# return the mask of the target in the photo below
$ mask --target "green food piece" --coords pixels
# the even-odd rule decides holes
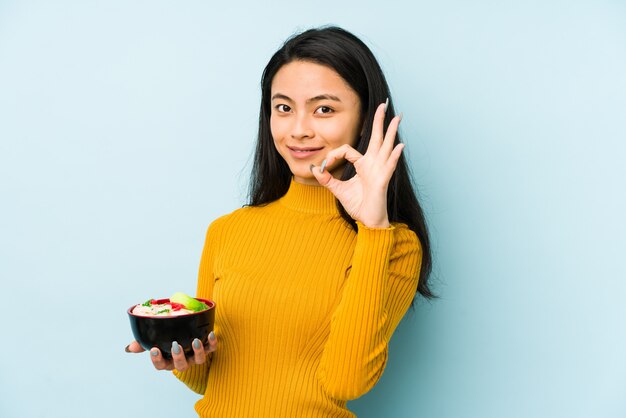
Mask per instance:
[[[186,309],[193,310],[191,311],[197,312],[208,309],[208,306],[204,303],[181,292],[177,292],[169,298],[171,302],[178,303],[184,305]]]
[[[155,313],[158,314],[156,315],[163,313],[169,312],[171,310],[167,309],[162,309],[164,310],[161,310]]]
[[[153,299],[152,298],[148,300],[142,304],[142,306],[149,307],[151,306],[151,303]]]

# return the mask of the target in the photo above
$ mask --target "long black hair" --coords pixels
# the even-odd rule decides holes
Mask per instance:
[[[271,87],[274,76],[281,67],[293,61],[307,61],[326,66],[334,70],[347,82],[360,98],[362,110],[363,129],[361,137],[356,142],[355,149],[362,154],[366,152],[372,131],[373,116],[378,105],[389,98],[389,103],[384,122],[385,132],[394,114],[393,103],[385,77],[375,57],[368,47],[358,38],[346,30],[333,26],[306,30],[289,38],[271,58],[264,70],[261,82],[262,94],[259,118],[259,129],[249,191],[249,206],[261,206],[281,198],[288,191],[292,175],[288,165],[276,150],[270,128],[271,102]],[[429,235],[423,211],[416,197],[405,158],[401,156],[388,187],[387,204],[389,221],[405,223],[418,236],[422,249],[422,259],[417,292],[427,299],[435,298],[428,285],[428,278],[432,269],[432,259]],[[357,231],[357,225],[337,200],[340,215]],[[356,173],[353,165],[347,162],[341,180],[351,179]],[[400,142],[399,133],[394,140],[396,144]]]

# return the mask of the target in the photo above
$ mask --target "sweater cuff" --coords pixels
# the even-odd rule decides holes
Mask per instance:
[[[355,221],[358,227],[359,231],[363,230],[376,231],[383,231],[394,230],[395,228],[394,224],[390,223],[390,226],[386,228],[381,228],[369,227],[365,225],[359,221]]]
[[[371,228],[357,221],[358,230],[357,237],[357,248],[364,244],[368,248],[374,248],[378,249],[383,248],[390,250],[392,246],[395,227],[392,223],[388,228]],[[377,255],[380,255],[379,251]]]

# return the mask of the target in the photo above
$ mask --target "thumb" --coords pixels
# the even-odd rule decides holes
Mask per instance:
[[[320,185],[325,187],[332,191],[336,188],[335,187],[341,183],[341,181],[337,179],[327,170],[322,171],[323,165],[319,167],[312,164],[310,167],[312,173]]]
[[[126,345],[125,351],[129,353],[139,353],[145,351],[140,345],[137,341],[134,341],[127,346]]]

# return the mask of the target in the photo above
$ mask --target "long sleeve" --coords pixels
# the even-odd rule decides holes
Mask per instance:
[[[215,330],[219,345],[207,364],[176,374],[190,388],[205,395],[194,405],[199,417],[242,418],[306,417],[311,418],[354,418],[346,402],[363,394],[373,386],[381,375],[386,363],[388,342],[415,295],[421,256],[420,244],[416,236],[405,224],[394,223],[389,229],[370,229],[360,224],[357,232],[348,225],[339,212],[334,195],[325,187],[300,184],[292,180],[288,193],[274,202],[259,206],[244,206],[214,221],[209,228],[200,266],[197,294],[216,301]]]
[[[217,222],[213,222],[209,227],[207,231],[199,268],[196,296],[201,298],[212,299],[213,291],[215,280],[213,267],[217,243]],[[173,371],[174,375],[192,390],[199,394],[204,394],[206,388],[209,370],[212,358],[212,353],[210,353],[205,363],[197,365],[193,365],[188,369],[183,372]]]
[[[386,229],[370,229],[358,222],[358,234],[351,267],[344,285],[343,294],[331,318],[330,333],[323,352],[317,376],[327,393],[334,398],[342,400],[356,399],[372,388],[382,375],[387,359],[388,344],[393,332],[409,307],[417,288],[421,258],[421,247],[415,233],[402,224],[395,224]]]

